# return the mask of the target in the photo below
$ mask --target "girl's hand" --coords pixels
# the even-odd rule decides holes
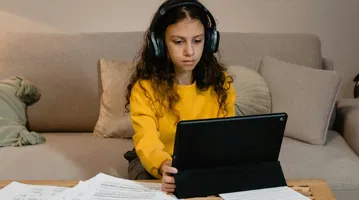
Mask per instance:
[[[161,168],[162,176],[162,181],[161,190],[168,193],[174,192],[175,186],[175,181],[173,176],[172,175],[172,174],[176,174],[178,171],[176,168],[172,167],[171,166],[171,161],[166,161],[162,164]]]

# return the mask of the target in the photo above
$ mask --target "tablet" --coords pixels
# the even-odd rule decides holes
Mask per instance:
[[[268,162],[276,161],[278,160],[287,121],[287,113],[272,113],[266,114],[246,116],[239,116],[224,118],[218,118],[191,120],[180,121],[177,126],[175,140],[172,166],[178,169],[179,171],[188,169],[201,168],[210,168],[222,166],[233,166],[241,164]]]

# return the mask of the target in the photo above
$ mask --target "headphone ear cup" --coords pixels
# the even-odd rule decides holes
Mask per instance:
[[[220,40],[220,34],[216,29],[216,37],[217,35],[216,40],[215,44],[216,44],[215,48],[215,52],[217,52],[219,48]]]
[[[207,30],[207,35],[208,39],[207,40],[207,44],[206,46],[207,50],[211,52],[212,53],[216,53],[218,49],[219,43],[219,32],[215,30],[211,29]]]
[[[212,32],[212,47],[211,49],[213,53],[216,53],[218,51],[219,45],[220,35],[218,31],[214,30],[212,30],[213,34]]]
[[[151,36],[151,42],[154,53],[155,56],[159,58],[163,57],[164,55],[164,47],[163,40],[159,37],[157,37],[152,31]]]
[[[155,56],[158,57],[159,55],[159,49],[157,39],[154,33],[152,31],[150,38],[150,45],[152,49]]]
[[[161,58],[163,57],[165,53],[165,49],[164,44],[162,38],[157,38],[158,50],[158,55],[157,57]]]

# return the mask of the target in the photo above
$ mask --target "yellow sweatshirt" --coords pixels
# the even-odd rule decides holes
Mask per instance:
[[[130,101],[131,118],[135,132],[133,139],[136,152],[144,168],[153,176],[159,179],[161,178],[161,174],[159,172],[161,164],[167,160],[172,160],[176,128],[175,124],[176,120],[174,117],[167,112],[163,112],[162,116],[155,115],[155,112],[153,111],[149,100],[137,81],[132,90]],[[207,118],[213,118],[217,117],[219,108],[216,95],[213,95],[214,90],[211,88],[206,91],[198,93],[195,82],[194,84],[185,86],[176,84],[177,92],[180,96],[181,100],[175,107],[180,112],[179,114],[180,120],[198,119]],[[235,108],[234,104],[235,100],[235,90],[231,84],[226,103],[228,113],[226,117],[234,116],[235,112]],[[144,87],[152,100],[154,97],[154,93],[149,81],[143,80],[141,82],[142,87]],[[219,117],[224,117],[222,111]]]

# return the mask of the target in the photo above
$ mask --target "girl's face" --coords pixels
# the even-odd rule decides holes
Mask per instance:
[[[204,46],[205,35],[204,34],[204,27],[200,20],[195,19],[191,19],[185,18],[175,24],[168,26],[165,33],[165,42],[167,46],[169,56],[175,67],[176,72],[181,72],[192,71],[195,67],[201,58]]]

